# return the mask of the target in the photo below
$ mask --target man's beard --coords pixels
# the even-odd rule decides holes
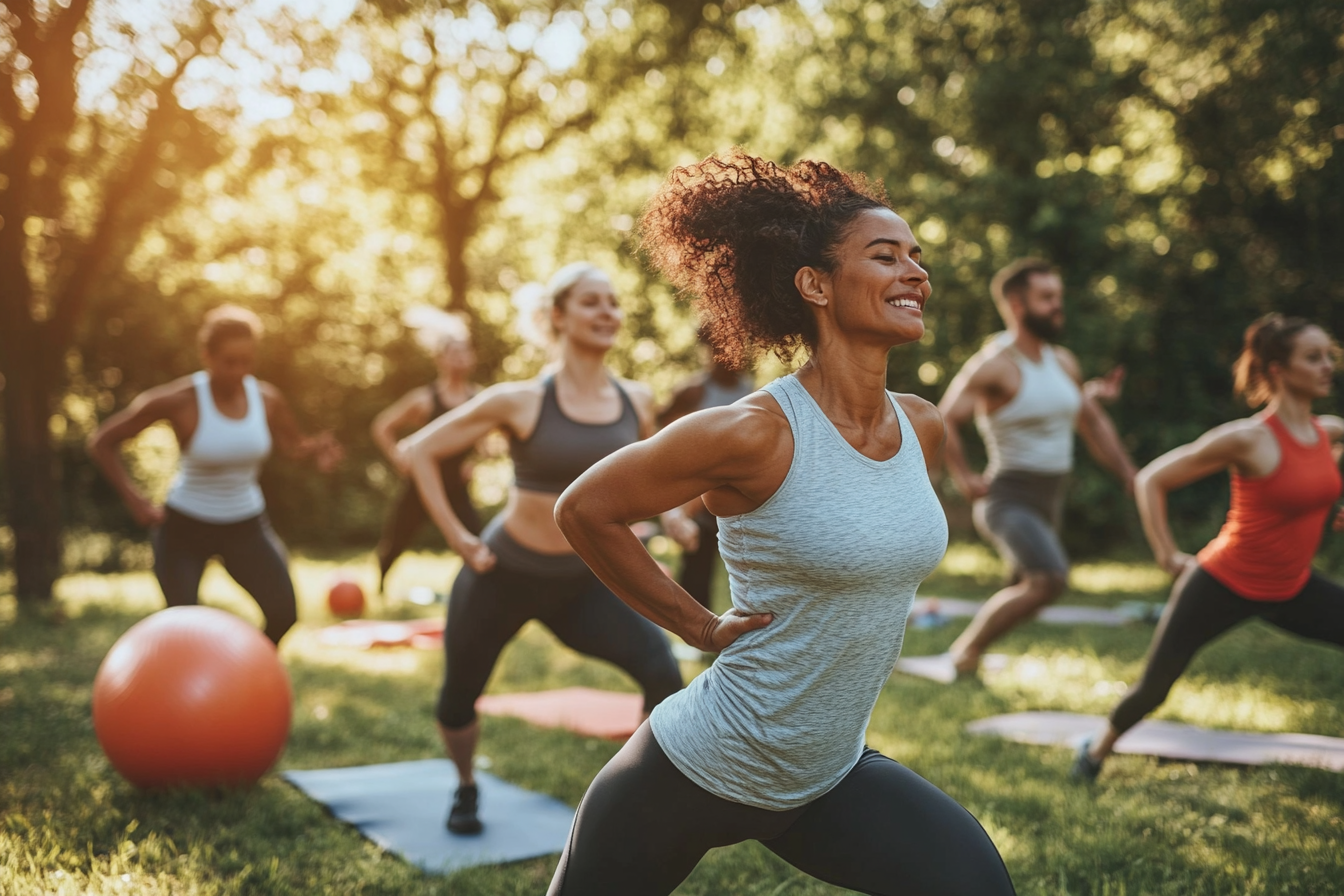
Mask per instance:
[[[1024,328],[1035,336],[1048,342],[1055,342],[1063,332],[1063,319],[1058,319],[1053,315],[1035,315],[1027,313],[1022,317],[1022,324]]]

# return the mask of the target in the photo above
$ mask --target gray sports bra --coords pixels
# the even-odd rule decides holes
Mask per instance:
[[[553,374],[544,379],[544,395],[537,424],[527,440],[511,439],[510,452],[515,471],[515,482],[520,489],[559,494],[592,465],[617,450],[640,439],[640,426],[638,417],[627,393],[617,384],[622,402],[622,415],[611,424],[589,424],[569,419],[559,408]]]

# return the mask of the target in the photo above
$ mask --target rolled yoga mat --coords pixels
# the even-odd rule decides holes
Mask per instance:
[[[570,807],[553,797],[534,793],[479,771],[475,776],[480,792],[480,817],[485,827],[481,835],[452,835],[444,827],[449,804],[458,779],[453,765],[443,758],[366,766],[284,772],[284,777],[310,797],[327,807],[336,818],[354,825],[366,838],[429,873],[446,873],[478,865],[503,863],[562,852],[575,814]]]
[[[1295,733],[1261,733],[1206,729],[1190,725],[1157,720],[1144,720],[1116,741],[1115,752],[1148,755],[1172,759],[1248,765],[1276,763],[1322,768],[1338,772],[1344,770],[1344,738]],[[996,735],[1021,743],[1076,747],[1083,739],[1100,733],[1107,723],[1104,717],[1060,712],[1024,712],[995,716],[971,722],[966,727],[970,733]]]
[[[541,727],[562,728],[581,735],[611,739],[624,739],[630,737],[642,722],[644,698],[638,694],[611,692],[582,687],[573,687],[540,692],[487,695],[478,699],[475,709],[484,714],[516,717]]]

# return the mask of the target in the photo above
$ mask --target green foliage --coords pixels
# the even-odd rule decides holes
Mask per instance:
[[[283,388],[307,428],[333,428],[349,450],[348,464],[331,479],[275,462],[264,482],[280,532],[294,544],[372,543],[394,479],[366,435],[372,415],[433,372],[397,322],[408,305],[465,303],[475,318],[483,382],[535,373],[546,354],[516,334],[509,291],[580,257],[613,271],[629,320],[611,364],[665,393],[696,361],[692,312],[640,264],[633,224],[666,169],[736,143],[778,160],[817,156],[880,178],[923,242],[935,287],[926,340],[891,353],[890,385],[935,399],[981,341],[1001,326],[986,292],[992,272],[1018,254],[1044,254],[1065,272],[1069,318],[1065,340],[1092,376],[1122,362],[1130,375],[1112,415],[1140,464],[1245,410],[1231,400],[1229,368],[1245,325],[1268,309],[1305,314],[1344,333],[1344,272],[1340,252],[1344,169],[1335,148],[1344,137],[1344,11],[1325,2],[1012,2],[725,4],[377,3],[325,28],[286,19],[269,25],[278,53],[263,85],[291,115],[251,116],[228,91],[198,92],[193,121],[213,122],[218,138],[177,141],[155,168],[160,185],[142,194],[144,230],[92,297],[65,365],[66,388],[53,422],[69,524],[130,534],[125,515],[83,457],[81,443],[96,421],[143,389],[195,368],[193,333],[202,310],[229,299],[257,308],[268,324],[261,374]],[[1140,544],[1133,506],[1111,478],[1083,459],[1070,494],[1068,546],[1083,556]],[[1226,481],[1215,478],[1173,495],[1172,512],[1184,545],[1194,547],[1216,527],[1226,502]],[[580,36],[577,55],[547,62],[525,38],[556,25]],[[514,42],[465,22],[521,23]],[[225,43],[241,34],[235,19],[219,18]]]

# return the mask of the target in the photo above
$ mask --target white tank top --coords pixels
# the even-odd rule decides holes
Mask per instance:
[[[198,405],[198,424],[187,448],[181,455],[178,472],[170,487],[166,502],[167,506],[192,518],[211,523],[232,523],[255,517],[265,510],[265,501],[257,481],[259,469],[271,451],[271,437],[264,404],[256,379],[247,375],[243,381],[247,404],[247,414],[241,419],[229,418],[220,413],[213,400],[208,372],[200,371],[192,375]]]
[[[697,785],[722,798],[758,808],[783,811],[809,803],[839,783],[859,759],[871,711],[898,658],[915,589],[943,558],[948,538],[947,520],[931,485],[916,432],[894,395],[890,397],[901,427],[902,445],[896,456],[880,463],[857,452],[842,436],[798,380],[790,374],[766,386],[789,420],[794,443],[790,469],[776,493],[755,511],[720,519],[719,545],[729,574],[733,606],[746,613],[773,613],[771,624],[740,637],[686,688],[663,701],[651,714],[654,738],[673,763]]]
[[[990,414],[977,414],[976,423],[988,453],[987,475],[992,476],[1002,471],[1019,471],[1054,475],[1068,473],[1073,465],[1074,430],[1081,403],[1081,394],[1077,384],[1060,365],[1051,346],[1043,346],[1040,363],[1033,362],[1011,345],[1004,349],[1021,371],[1021,384],[1015,396],[1007,403]]]

